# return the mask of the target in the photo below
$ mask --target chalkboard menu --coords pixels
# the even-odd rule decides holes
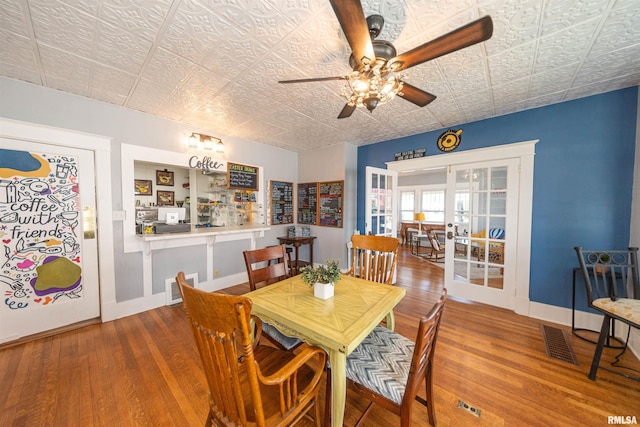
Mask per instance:
[[[294,222],[293,217],[293,183],[276,181],[270,181],[271,220],[271,225],[284,224],[290,224]]]
[[[258,190],[258,168],[253,166],[249,166],[228,162],[227,175],[228,188],[231,189]]]
[[[319,225],[324,226],[339,227],[343,227],[343,203],[344,181],[335,181],[331,182],[322,182],[318,183],[318,209]]]
[[[317,209],[318,205],[317,200],[317,195],[318,183],[298,183],[298,199],[297,222],[301,224],[308,224],[317,225]]]

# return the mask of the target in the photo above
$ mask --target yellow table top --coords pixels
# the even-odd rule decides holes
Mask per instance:
[[[334,297],[324,300],[314,297],[313,288],[305,284],[299,275],[245,294],[253,303],[252,313],[275,326],[286,334],[298,336],[305,341],[325,348],[339,351],[348,355],[398,303],[406,293],[404,289],[348,276],[342,275],[341,279],[335,286]]]

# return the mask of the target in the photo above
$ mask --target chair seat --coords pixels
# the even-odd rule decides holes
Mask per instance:
[[[346,376],[351,380],[387,398],[397,404],[401,405],[410,369],[415,343],[407,338],[381,326],[377,326],[354,351],[347,357],[346,366]]]
[[[640,326],[640,300],[636,299],[620,298],[614,301],[609,298],[599,298],[592,302],[593,306],[610,313],[618,317],[626,319]]]
[[[268,323],[263,321],[262,324],[262,330],[263,334],[267,334],[271,338],[276,341],[286,350],[291,350],[303,342],[299,338],[293,337],[288,336],[279,331],[276,327]]]

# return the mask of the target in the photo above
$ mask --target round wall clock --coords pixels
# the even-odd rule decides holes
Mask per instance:
[[[437,141],[437,145],[440,150],[444,152],[449,152],[454,150],[460,145],[461,139],[461,135],[464,130],[460,129],[455,131],[448,129],[439,136]]]

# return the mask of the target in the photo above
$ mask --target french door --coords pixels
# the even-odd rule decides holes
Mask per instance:
[[[366,201],[365,210],[366,214],[365,233],[368,234],[397,237],[397,218],[398,214],[397,203],[398,194],[397,187],[397,172],[390,170],[366,166]]]
[[[474,164],[466,164],[451,166],[447,174],[445,269],[445,284],[451,295],[457,296],[506,308],[513,309],[515,300],[515,259],[518,223],[518,190],[519,186],[518,159],[508,159]]]
[[[94,159],[92,151],[5,138],[0,138],[0,231],[3,255],[0,259],[0,287],[2,291],[2,303],[0,307],[0,343],[57,328],[100,316],[97,244],[95,224],[95,184]]]

